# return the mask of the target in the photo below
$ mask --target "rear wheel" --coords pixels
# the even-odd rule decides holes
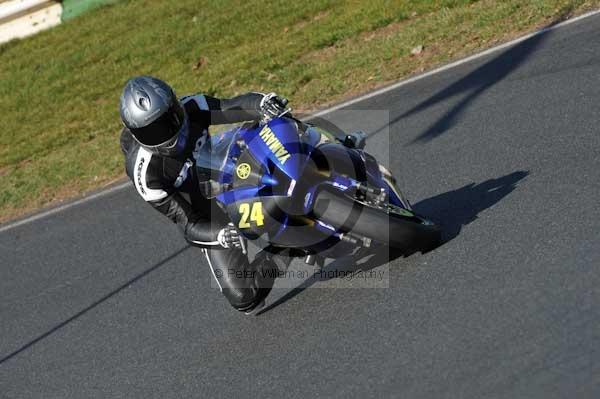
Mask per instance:
[[[388,203],[378,205],[371,203],[357,200],[339,191],[331,189],[323,189],[317,196],[313,209],[313,213],[315,217],[341,231],[369,238],[373,240],[402,250],[427,252],[440,244],[441,240],[441,227],[434,223],[412,212]]]

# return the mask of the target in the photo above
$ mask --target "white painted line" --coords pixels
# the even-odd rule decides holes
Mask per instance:
[[[308,118],[322,116],[348,106],[380,95],[425,78],[488,55],[519,43],[536,36],[582,20],[595,15],[600,14],[600,10],[595,10],[567,20],[553,26],[536,31],[503,44],[496,46],[460,60],[456,61],[433,70],[396,83],[336,105],[313,114]],[[34,215],[0,227],[0,233],[8,230],[43,218],[57,213],[67,209],[118,191],[130,186],[131,182],[128,181],[108,189],[80,199]]]

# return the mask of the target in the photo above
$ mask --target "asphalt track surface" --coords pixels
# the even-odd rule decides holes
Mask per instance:
[[[132,189],[125,189],[0,233],[0,394],[1,398],[178,397],[284,397],[529,398],[600,397],[600,160],[600,17],[596,16],[532,38],[517,45],[356,104],[350,108],[374,112],[340,113],[339,124],[370,129],[370,150],[382,157],[389,151],[390,166],[416,209],[444,224],[447,243],[433,251],[362,268],[387,272],[389,288],[362,288],[359,281],[340,278],[312,278],[294,288],[278,288],[269,299],[267,311],[255,318],[235,313],[212,285],[210,270],[197,249],[187,247],[175,228],[141,201]],[[381,110],[389,110],[390,130],[386,130]]]

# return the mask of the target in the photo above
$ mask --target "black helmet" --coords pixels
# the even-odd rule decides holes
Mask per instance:
[[[159,79],[147,76],[141,76],[130,79],[126,84],[120,99],[120,112],[123,123],[131,132],[133,136],[141,145],[158,154],[169,156],[176,156],[185,146],[188,134],[188,123],[186,115],[173,90],[169,85]]]

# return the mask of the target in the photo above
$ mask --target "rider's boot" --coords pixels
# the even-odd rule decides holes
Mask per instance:
[[[292,258],[284,251],[272,251],[264,250],[258,253],[253,263],[261,265],[263,269],[262,273],[273,278],[274,281],[275,275],[280,275],[286,272],[292,260]],[[266,304],[265,299],[263,299],[253,307],[244,311],[245,315],[259,315]],[[271,282],[270,286],[272,286]]]

